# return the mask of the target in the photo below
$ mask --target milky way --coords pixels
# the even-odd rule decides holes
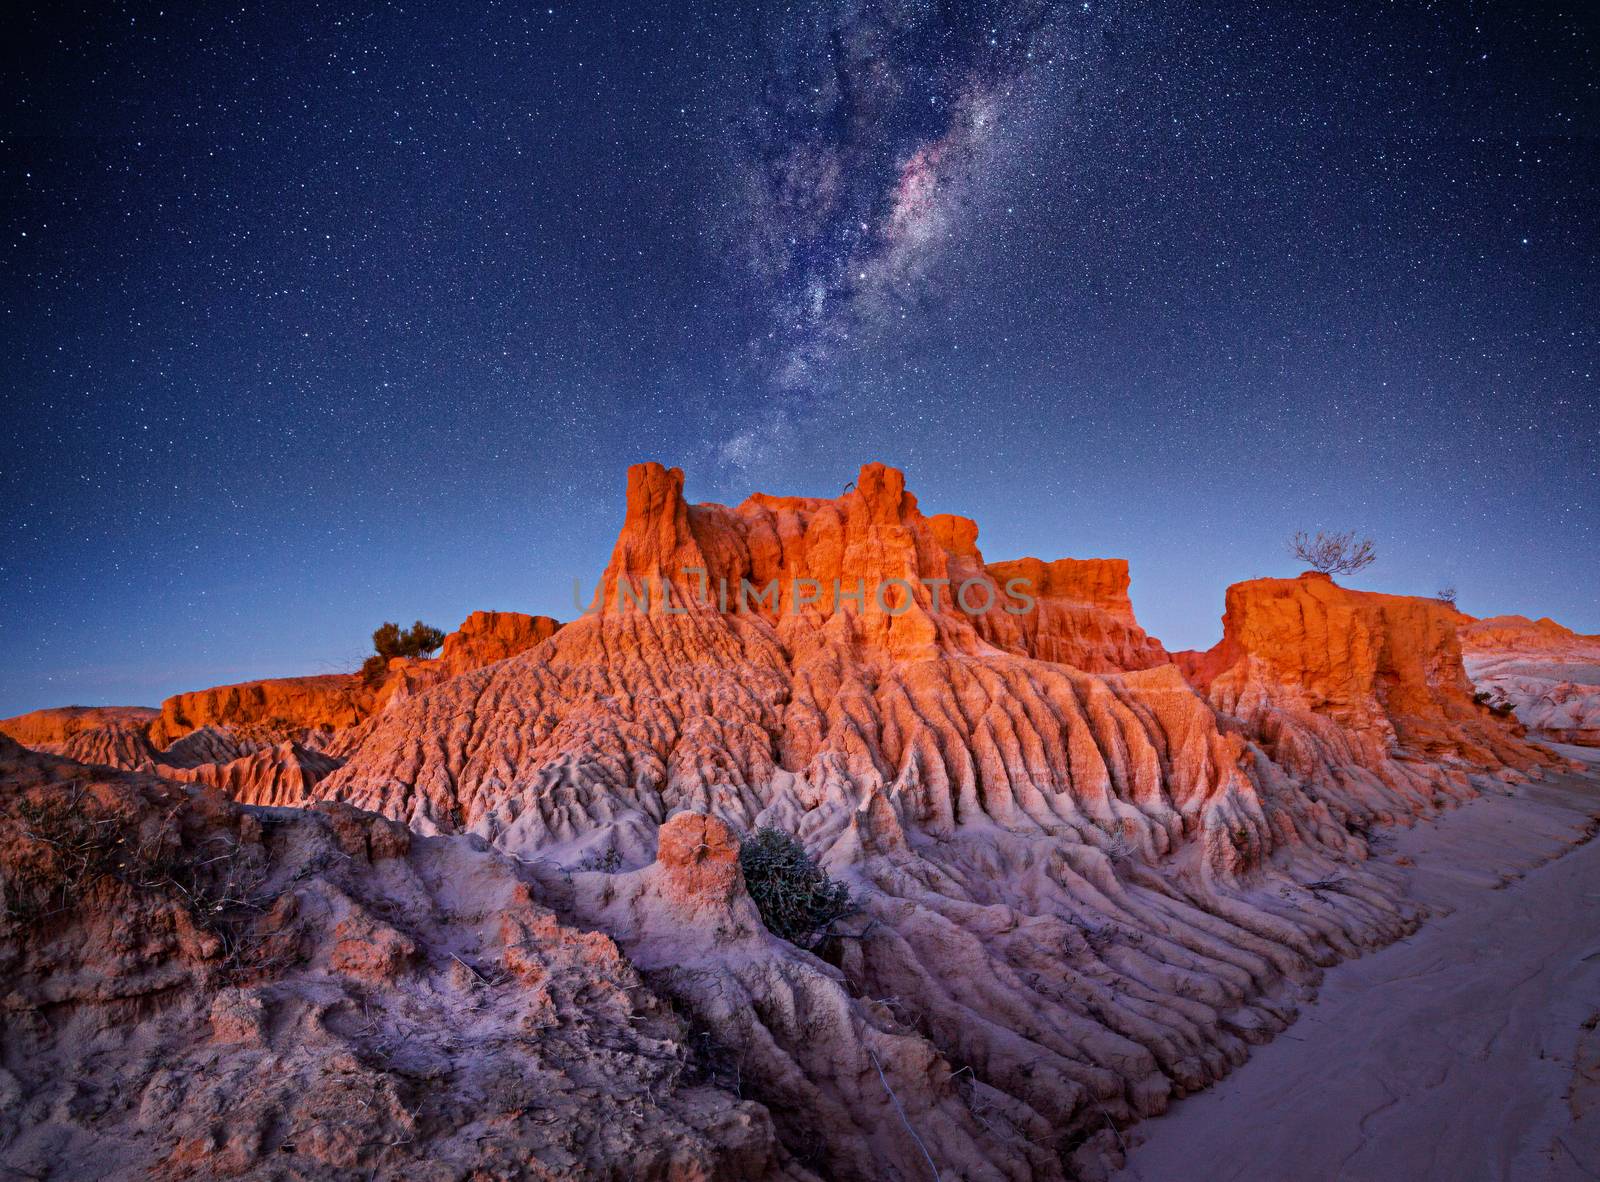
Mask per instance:
[[[765,28],[757,76],[750,80],[759,95],[729,138],[739,153],[735,257],[762,312],[751,348],[753,381],[770,394],[756,421],[720,444],[718,457],[744,470],[759,467],[803,425],[812,409],[837,391],[842,367],[854,350],[876,347],[940,293],[941,265],[963,240],[965,210],[987,198],[985,181],[1028,149],[1031,115],[1046,95],[1056,118],[1070,118],[1072,106],[1059,101],[1099,69],[1109,41],[1107,17],[1089,3],[844,3],[788,9]]]

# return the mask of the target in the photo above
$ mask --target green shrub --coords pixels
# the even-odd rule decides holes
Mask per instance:
[[[593,849],[577,864],[576,868],[585,871],[596,871],[607,874],[617,874],[623,869],[623,860],[620,851],[614,846],[608,846],[602,851]]]
[[[387,671],[388,661],[396,657],[415,658],[426,656],[440,648],[446,638],[443,631],[417,620],[409,630],[402,630],[397,623],[386,621],[372,634],[374,654],[366,659],[360,671],[367,684],[375,684],[383,679]]]
[[[374,631],[372,638],[375,653],[385,658],[402,657],[413,658],[430,654],[441,646],[445,638],[445,632],[417,620],[409,630],[402,630],[397,623],[386,622]]]
[[[831,938],[833,923],[856,909],[847,886],[826,876],[795,837],[776,828],[764,827],[742,842],[739,858],[748,892],[756,904],[767,929],[804,949],[817,950]]]
[[[386,659],[403,655],[404,635],[398,623],[387,621],[372,633],[372,640],[374,651],[377,655]]]

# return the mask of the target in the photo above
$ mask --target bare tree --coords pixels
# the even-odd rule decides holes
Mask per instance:
[[[1453,607],[1456,605],[1457,595],[1457,591],[1454,585],[1447,585],[1440,588],[1436,594],[1436,599]]]
[[[1298,530],[1289,541],[1290,554],[1304,562],[1313,570],[1329,574],[1347,574],[1356,572],[1372,564],[1376,558],[1374,544],[1370,538],[1357,539],[1354,532],[1334,533],[1318,532],[1314,537]]]

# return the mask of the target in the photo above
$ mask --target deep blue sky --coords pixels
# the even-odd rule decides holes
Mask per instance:
[[[62,703],[142,703],[221,681],[353,667],[378,621],[421,617],[448,629],[476,607],[571,615],[571,580],[599,573],[620,519],[625,465],[649,457],[685,466],[691,498],[736,501],[752,490],[832,495],[874,458],[904,467],[925,508],[977,517],[987,556],[1127,556],[1140,620],[1173,648],[1212,644],[1228,582],[1295,571],[1282,540],[1296,528],[1358,528],[1375,536],[1381,560],[1354,585],[1422,595],[1453,582],[1465,611],[1543,614],[1600,633],[1600,89],[1594,5],[1347,3],[1296,15],[1272,5],[1063,5],[990,0],[942,12],[933,4],[181,5],[11,10],[0,121],[0,340],[6,409],[0,439],[0,715]]]

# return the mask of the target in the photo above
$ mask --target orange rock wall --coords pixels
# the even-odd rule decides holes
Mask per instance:
[[[823,629],[900,657],[951,649],[975,650],[979,643],[1092,671],[1140,670],[1168,662],[1164,648],[1137,626],[1128,595],[1128,569],[1125,560],[1021,560],[984,565],[974,521],[950,514],[924,516],[902,473],[879,464],[864,465],[852,490],[833,500],[754,494],[735,508],[714,504],[689,505],[682,497],[683,472],[647,463],[630,468],[625,519],[594,606],[607,615],[640,611],[646,587],[650,612],[712,610],[758,618],[775,625],[781,635]]]
[[[437,665],[443,678],[448,678],[513,656],[550,638],[561,627],[560,622],[552,618],[505,611],[475,611],[456,630],[446,637]]]
[[[1357,805],[1394,820],[1426,805],[1440,790],[1452,796],[1470,792],[1461,773],[1444,768],[1525,768],[1549,761],[1476,703],[1463,667],[1455,610],[1434,599],[1386,595],[1341,588],[1325,575],[1308,573],[1296,579],[1257,579],[1233,585],[1227,592],[1223,640],[1206,654],[1180,654],[1180,666],[1219,711],[1242,719],[1278,762],[1300,774],[1351,786]]]
[[[73,706],[41,709],[0,721],[0,732],[27,747],[42,749],[57,747],[83,732],[110,725],[144,725],[158,716],[159,711],[153,708],[125,706],[95,707]]]
[[[246,733],[260,730],[290,736],[314,730],[337,730],[357,724],[371,713],[378,700],[378,691],[364,685],[356,674],[330,674],[318,676],[272,679],[217,687],[176,695],[163,701],[160,716],[150,726],[150,740],[160,749],[202,726],[224,727]]]

